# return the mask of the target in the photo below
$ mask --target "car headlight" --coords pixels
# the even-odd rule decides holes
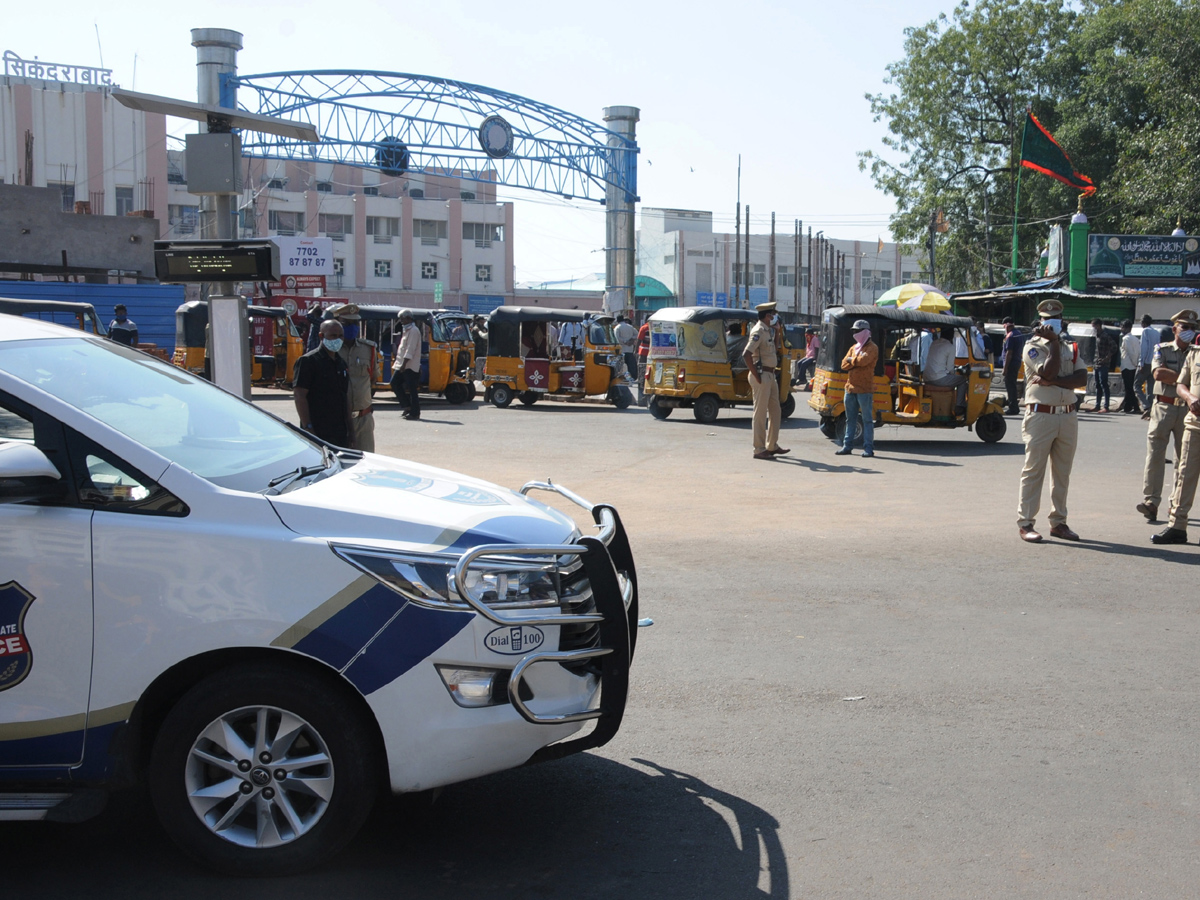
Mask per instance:
[[[451,595],[448,584],[449,576],[460,557],[450,554],[397,553],[333,545],[333,550],[341,558],[412,602],[428,606],[463,608],[467,606],[457,594]],[[555,607],[560,604],[562,568],[557,559],[511,559],[480,557],[472,562],[466,573],[465,587],[492,608],[524,608]]]

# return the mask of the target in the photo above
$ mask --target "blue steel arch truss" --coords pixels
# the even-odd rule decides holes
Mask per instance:
[[[527,189],[604,204],[610,187],[626,202],[637,202],[636,141],[575,115],[517,95],[477,85],[432,77],[373,71],[296,71],[229,77],[222,88],[237,86],[239,105],[250,112],[310,122],[321,136],[321,144],[312,144],[260,132],[242,131],[242,145],[245,155],[311,161],[335,162],[365,168],[379,168],[378,152],[398,140],[409,148],[409,173],[451,174],[459,178]],[[480,144],[479,127],[490,116],[501,116],[512,130],[512,150],[502,158],[491,157]]]

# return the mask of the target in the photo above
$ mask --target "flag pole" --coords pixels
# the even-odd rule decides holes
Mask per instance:
[[[1014,206],[1011,263],[1009,275],[1009,284],[1016,284],[1018,275],[1017,271],[1019,258],[1018,229],[1019,199],[1024,147],[1024,138],[1031,107],[1027,105],[1025,122],[1022,128],[1022,136],[1020,157],[1017,166],[1017,172],[1016,185],[1014,193]]]

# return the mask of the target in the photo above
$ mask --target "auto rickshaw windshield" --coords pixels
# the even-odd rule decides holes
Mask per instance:
[[[589,325],[589,340],[591,344],[597,346],[618,344],[613,332],[612,322],[608,320],[600,321],[593,320]]]

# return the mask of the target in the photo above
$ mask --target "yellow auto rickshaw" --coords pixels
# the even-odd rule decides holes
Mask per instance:
[[[750,330],[759,319],[754,310],[705,307],[674,307],[657,310],[650,318],[650,345],[647,359],[645,389],[651,414],[658,419],[667,419],[675,408],[691,408],[694,418],[703,423],[710,423],[716,419],[721,408],[753,404],[752,390],[743,357]],[[774,375],[778,381],[782,419],[790,418],[795,408],[795,398],[791,390],[791,369],[797,351],[785,340],[782,327],[776,325],[776,337],[779,365]]]
[[[613,332],[614,317],[604,313],[531,307],[502,307],[492,311],[489,317],[489,348],[484,371],[485,397],[500,409],[509,406],[516,397],[527,407],[544,398],[571,400],[601,395],[619,409],[628,408],[633,399],[625,370],[624,358]]]
[[[853,322],[862,319],[870,323],[871,339],[881,349],[874,376],[874,409],[876,425],[888,424],[935,428],[972,427],[979,438],[988,443],[999,441],[1006,431],[1002,400],[989,397],[993,371],[987,352],[980,352],[971,337],[972,319],[927,312],[870,306],[833,307],[825,311],[820,330],[821,343],[809,404],[820,417],[821,432],[842,443],[846,426],[844,399],[845,374],[840,363],[853,342]],[[933,370],[932,359],[949,359],[953,353],[953,369],[948,373]],[[947,341],[953,349],[933,348],[936,341]]]
[[[443,395],[450,404],[461,404],[472,400],[477,393],[474,381],[474,344],[469,327],[472,316],[460,310],[447,311],[386,306],[359,306],[362,336],[378,345],[380,364],[376,376],[376,389],[390,389],[393,362],[402,332],[396,321],[402,312],[409,311],[422,335],[422,356],[420,376],[420,392]]]
[[[251,333],[251,349],[265,352],[252,352],[251,382],[255,384],[291,384],[296,362],[304,352],[304,343],[297,328],[284,308],[252,305],[247,307]],[[176,309],[176,344],[173,359],[174,364],[208,378],[209,367],[206,336],[208,321],[208,301],[188,301]]]

